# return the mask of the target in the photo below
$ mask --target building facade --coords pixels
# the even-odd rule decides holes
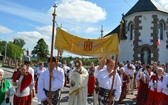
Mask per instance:
[[[140,0],[124,15],[123,16],[124,24],[122,33],[120,37],[120,44],[121,50],[119,56],[119,61],[124,61],[128,60],[131,61],[135,61],[139,60],[143,63],[151,64],[153,62],[167,63],[168,61],[168,10],[165,9],[161,6],[154,0]],[[118,32],[119,30],[119,25],[118,27],[108,34],[109,35],[112,33]]]

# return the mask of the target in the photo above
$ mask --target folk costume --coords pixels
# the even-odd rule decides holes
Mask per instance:
[[[52,79],[51,89],[52,97],[52,103],[53,105],[57,105],[59,103],[60,99],[60,97],[61,91],[64,85],[64,72],[62,68],[58,67],[57,68],[53,68],[55,69],[51,72],[53,73],[52,76],[53,74]],[[49,98],[49,88],[50,72],[48,68],[47,70],[42,73],[39,78],[38,83],[38,91],[37,98],[38,96],[38,101],[43,103],[43,105],[48,105],[47,98]]]
[[[88,95],[93,95],[94,91],[94,87],[96,80],[96,78],[94,76],[95,67],[91,67],[89,70],[89,74],[88,85]]]
[[[150,78],[150,73],[146,70],[143,71],[145,72],[141,72],[140,75],[141,75],[140,78],[140,84],[138,88],[138,93],[136,99],[136,105],[146,105],[148,93],[148,89],[149,91],[148,86]]]
[[[14,96],[13,103],[13,105],[31,105],[31,100],[32,100],[30,96],[32,87],[32,76],[28,71],[27,74],[23,75],[19,74],[21,73],[16,73],[13,77],[13,82],[16,82],[17,84],[16,88],[16,92]]]
[[[109,74],[110,74],[107,69],[108,68],[104,68],[104,70],[99,71],[98,78],[97,76],[99,85],[99,90],[98,97],[99,105],[107,105],[105,104],[109,103],[109,95],[111,88],[112,84],[112,80],[113,76],[110,77]],[[118,101],[120,97],[121,91],[121,84],[122,86],[121,80],[118,73],[116,73],[114,81],[114,86],[113,91],[114,101]]]
[[[80,70],[76,70],[78,69],[76,68],[72,71],[71,71],[69,76],[70,80],[70,85],[69,96],[69,100],[68,105],[87,105],[87,92],[88,76],[88,71],[83,67],[81,67]]]
[[[162,86],[163,76],[153,75],[152,74],[149,84],[149,89],[150,87],[148,94],[148,98],[147,105],[163,105],[162,102],[163,104]]]
[[[122,88],[121,95],[119,101],[121,103],[123,103],[123,99],[127,98],[126,97],[127,90],[127,86],[129,82],[129,78],[127,74],[124,72],[120,74],[119,72],[119,75],[121,79],[122,84]],[[120,70],[125,68],[121,67]]]
[[[30,96],[31,100],[35,97],[35,88],[34,75],[34,70],[31,66],[31,62],[30,61],[26,61],[24,62],[27,67],[28,72],[32,75],[32,80],[31,85],[32,87],[31,86]],[[31,102],[31,103],[32,103],[33,102]]]
[[[164,76],[164,78],[162,84],[163,88],[162,92],[163,98],[163,105],[168,105],[168,75]]]

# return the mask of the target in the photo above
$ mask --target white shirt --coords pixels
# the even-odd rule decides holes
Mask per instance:
[[[30,89],[31,88],[32,89],[36,88],[34,86],[34,69],[33,68],[29,66],[28,72],[32,75],[32,80]]]
[[[113,75],[112,77],[109,77],[109,73],[108,73],[107,69],[103,69],[105,70],[101,70],[98,75],[99,88],[100,87],[106,89],[111,90],[112,82]],[[122,83],[120,78],[118,74],[119,73],[116,73],[114,81],[114,89],[116,90],[115,95],[115,101],[118,101],[120,97],[121,91],[121,87]]]
[[[143,71],[141,71],[145,68],[140,68],[142,69],[139,69],[136,75],[136,79],[139,80],[141,79],[141,75]]]
[[[38,74],[37,77],[38,79],[41,74],[42,73],[47,70],[46,69],[46,68],[43,67],[43,71],[42,69],[41,71],[39,66],[36,71],[36,74]]]
[[[49,80],[50,76],[49,70],[47,70],[43,72],[40,76],[38,82],[38,100],[41,101],[45,100],[47,97],[45,94],[45,91],[42,89],[45,89],[49,91],[49,82],[50,84]],[[57,66],[57,70],[56,67],[53,71],[53,76],[51,84],[51,91],[55,91],[59,89],[62,89],[64,85],[64,72],[62,68],[58,67]]]
[[[95,67],[94,76],[94,77],[98,78],[97,77],[100,71],[106,69],[106,67],[108,66],[104,65],[103,69],[99,70],[98,69],[99,66],[97,66]]]
[[[167,88],[168,82],[168,75],[164,76],[162,84],[163,87],[161,88],[163,88],[162,93],[166,94],[167,96],[168,94],[168,86]]]
[[[31,67],[29,67],[28,71],[32,76],[34,82],[34,69]]]
[[[157,90],[157,92],[161,92],[162,90],[162,83],[161,76],[157,78],[160,78],[158,80],[153,82],[153,78],[149,83],[150,90],[154,91],[154,88],[158,89]]]
[[[132,64],[129,65],[133,68],[131,69],[128,68],[128,64],[127,63],[124,67],[125,71],[126,74],[132,76],[134,76],[135,71],[136,73],[135,66]]]
[[[28,96],[30,93],[30,87],[29,86],[25,88],[22,92],[23,93],[20,92],[21,84],[22,81],[24,76],[20,76],[20,77],[17,83],[18,83],[17,86],[17,90],[15,94],[16,96],[21,97]]]
[[[69,73],[68,72],[70,69],[71,68],[66,65],[62,65],[64,66],[62,67],[64,71],[64,74],[68,76]]]

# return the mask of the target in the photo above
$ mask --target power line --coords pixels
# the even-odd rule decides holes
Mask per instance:
[[[133,6],[131,5],[125,0],[124,1],[125,3],[131,7]]]

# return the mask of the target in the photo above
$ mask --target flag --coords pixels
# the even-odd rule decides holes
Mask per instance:
[[[119,45],[118,34],[113,34],[103,38],[95,39],[87,39],[79,37],[78,36],[72,35],[67,32],[66,32],[60,28],[57,28],[57,32],[55,40],[55,48],[59,50],[63,50],[76,54],[84,56],[108,56],[110,54],[118,54],[119,52]]]
[[[160,39],[158,37],[157,42],[157,46],[160,46]]]

